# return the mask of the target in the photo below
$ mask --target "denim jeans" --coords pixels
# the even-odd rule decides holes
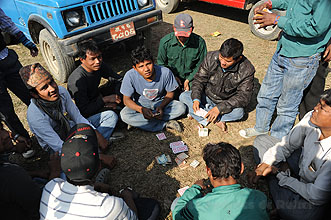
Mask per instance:
[[[209,122],[208,123],[207,119],[196,115],[194,112],[193,107],[193,102],[191,96],[191,91],[186,91],[181,94],[179,98],[181,102],[182,102],[188,106],[189,112],[190,115],[201,124],[204,126],[207,126]],[[223,115],[219,115],[217,119],[219,121],[225,122],[238,120],[242,118],[244,114],[244,109],[242,108],[235,108],[229,113]],[[200,107],[208,112],[209,111],[214,107],[217,105],[211,100],[203,93],[201,97],[201,100]]]
[[[257,97],[258,104],[256,108],[256,120],[255,129],[260,132],[267,132],[276,106],[277,109],[277,116],[271,128],[271,135],[279,139],[288,134],[294,123],[303,94],[304,89],[308,86],[316,73],[319,64],[320,54],[316,54],[310,57],[301,57],[291,58],[280,55],[278,51],[276,51],[272,58]]]
[[[99,113],[98,113],[87,118],[90,123],[95,127],[106,140],[110,140],[109,139],[115,127],[118,120],[118,116],[117,115],[114,111],[109,110]]]
[[[165,126],[167,121],[177,118],[182,115],[186,112],[186,106],[182,103],[178,101],[174,100],[164,107],[163,112],[163,116],[162,120],[154,119],[149,120],[144,118],[143,114],[140,113],[127,107],[128,106],[124,107],[120,113],[122,121],[128,124],[141,129],[144,130],[154,132],[162,130]],[[162,100],[158,101],[146,101],[139,103],[137,102],[138,105],[154,110],[162,103]]]
[[[309,219],[322,219],[326,211],[327,204],[320,206],[315,206],[310,203],[298,194],[287,188],[282,187],[278,184],[279,180],[277,179],[275,175],[268,175],[267,178],[269,189],[276,207],[278,213],[282,219],[296,219],[300,220]],[[258,164],[261,162],[266,151],[281,140],[268,135],[260,135],[256,137],[254,143],[254,147],[253,149],[255,162]],[[294,178],[298,177],[299,171],[299,161],[302,150],[298,149],[293,152],[290,157],[287,158],[286,161]]]

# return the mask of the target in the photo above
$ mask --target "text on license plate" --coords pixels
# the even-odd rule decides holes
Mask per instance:
[[[117,41],[131,37],[137,34],[136,33],[134,26],[134,23],[132,22],[129,23],[127,23],[111,28],[110,29],[111,36],[113,40],[113,41]]]

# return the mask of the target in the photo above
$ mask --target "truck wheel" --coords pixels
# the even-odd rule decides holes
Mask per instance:
[[[175,11],[177,8],[179,4],[180,0],[155,0],[157,9],[159,9],[163,11],[161,12],[168,14]]]
[[[39,42],[42,55],[52,75],[59,81],[63,83],[66,82],[68,77],[74,69],[75,67],[75,63],[74,58],[67,55],[65,53],[60,46],[55,38],[51,35],[47,29],[43,29],[40,33],[39,38]]]
[[[251,31],[256,36],[266,40],[276,40],[281,30],[277,25],[269,26],[259,29],[258,30],[259,24],[254,24],[254,20],[253,20],[255,8],[264,3],[264,0],[260,0],[262,1],[258,1],[251,9],[249,13],[248,20]],[[286,12],[274,10],[272,10],[272,12],[280,15],[283,16],[287,13]]]

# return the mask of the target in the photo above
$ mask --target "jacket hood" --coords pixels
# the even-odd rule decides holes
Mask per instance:
[[[34,3],[34,4],[46,6],[58,8],[64,7],[76,4],[88,1],[91,1],[89,0],[27,0],[27,2]]]

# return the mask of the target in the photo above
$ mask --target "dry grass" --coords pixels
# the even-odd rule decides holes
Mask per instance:
[[[162,219],[171,219],[170,206],[172,201],[176,196],[177,189],[192,184],[198,179],[206,178],[205,167],[201,155],[201,151],[204,145],[209,142],[216,143],[222,141],[231,143],[240,150],[245,167],[251,170],[253,165],[252,146],[253,139],[242,139],[238,133],[240,129],[253,126],[255,122],[255,105],[254,98],[248,109],[248,118],[243,121],[228,124],[229,134],[224,134],[214,125],[208,126],[210,133],[208,137],[200,138],[197,131],[197,122],[186,118],[179,120],[185,128],[182,134],[165,132],[167,139],[159,142],[154,134],[135,129],[129,132],[123,129],[126,134],[126,138],[112,146],[110,153],[115,155],[119,162],[118,166],[112,171],[111,184],[115,192],[126,186],[131,186],[143,196],[156,198],[162,204]],[[225,39],[233,37],[242,41],[245,47],[244,53],[256,68],[256,83],[257,89],[262,80],[276,47],[276,42],[265,41],[252,35],[247,24],[247,18],[248,12],[230,8],[200,3],[193,3],[188,9],[182,8],[181,12],[188,13],[193,17],[196,33],[200,35],[206,40],[208,51],[217,50]],[[194,170],[191,166],[183,171],[174,165],[164,167],[155,163],[154,157],[164,153],[169,154],[173,160],[176,156],[171,153],[168,143],[182,139],[189,147],[189,163],[195,158],[202,163]],[[105,52],[105,59],[117,72],[124,74],[131,66],[127,54],[117,49]],[[172,31],[172,23],[177,14],[164,15],[164,22],[160,25],[153,28],[153,36],[152,47],[153,53],[156,57],[159,39]],[[20,60],[23,65],[39,62],[46,66],[40,54],[37,58],[30,58],[27,49],[21,46],[11,47],[19,54]],[[26,107],[17,98],[13,97],[16,111],[24,125],[28,128],[26,120]],[[247,186],[246,171],[240,181],[243,185]],[[209,34],[216,31],[223,33],[220,37],[213,37]],[[326,87],[330,89],[331,81],[329,76]]]

